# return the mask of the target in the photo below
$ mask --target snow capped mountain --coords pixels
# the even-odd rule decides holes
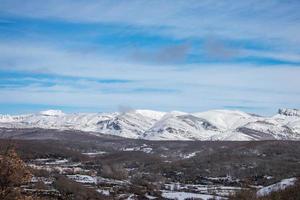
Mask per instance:
[[[135,112],[141,115],[152,119],[157,120],[161,119],[166,113],[164,112],[155,111],[151,110],[135,110]]]
[[[12,115],[0,115],[0,127],[13,128],[38,128],[68,130],[77,130],[114,135],[129,138],[155,140],[296,140],[300,139],[300,111],[295,109],[279,109],[278,113],[272,117],[263,117],[239,111],[223,110],[214,110],[198,113],[187,113],[176,111],[167,113],[149,110],[135,110],[119,113],[80,113],[66,114],[59,110],[48,110],[33,114],[10,116]]]
[[[256,117],[247,113],[239,111],[225,110],[212,110],[210,111],[198,113],[194,113],[193,115],[207,120],[211,123],[218,127],[218,129],[223,130],[233,130],[240,126],[241,126],[251,121],[255,120]]]
[[[278,114],[289,116],[295,116],[300,117],[300,110],[296,109],[285,109],[281,108],[280,110],[279,108]]]
[[[216,134],[217,128],[206,120],[189,114],[183,113],[169,113],[165,115],[162,119],[156,122],[143,136],[147,139],[151,139],[162,140],[160,139],[169,140],[206,140],[213,135]]]
[[[41,111],[40,113],[41,115],[52,116],[57,116],[66,115],[60,110],[48,110],[44,111]]]
[[[97,128],[100,132],[108,134],[117,135],[122,137],[133,138],[135,139],[140,138],[141,135],[150,128],[151,128],[154,123],[158,120],[158,113],[151,112],[135,111],[131,111],[126,113],[122,113],[110,119],[106,120],[101,120],[97,122]]]

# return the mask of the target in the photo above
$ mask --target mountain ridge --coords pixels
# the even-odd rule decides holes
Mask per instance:
[[[125,112],[103,113],[77,113],[67,114],[59,110],[48,110],[37,113],[20,115],[0,115],[0,127],[7,128],[37,128],[67,130],[75,130],[86,131],[135,139],[158,140],[231,140],[236,141],[247,140],[300,140],[300,111],[296,109],[285,109],[281,108],[276,115],[269,117],[260,116],[236,110],[212,110],[204,112],[188,113],[178,111],[164,112],[149,110],[132,110]]]

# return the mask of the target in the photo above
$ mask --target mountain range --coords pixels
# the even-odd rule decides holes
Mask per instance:
[[[5,128],[36,128],[66,130],[78,130],[88,132],[96,135],[100,133],[103,134],[114,135],[127,138],[153,140],[215,140],[241,141],[258,140],[300,140],[300,110],[294,109],[279,109],[277,114],[271,117],[265,117],[240,111],[232,110],[214,110],[196,113],[188,113],[175,111],[169,112],[162,112],[150,110],[132,110],[125,112],[103,113],[79,113],[67,114],[59,110],[49,110],[31,114],[15,115],[0,115],[0,127]]]

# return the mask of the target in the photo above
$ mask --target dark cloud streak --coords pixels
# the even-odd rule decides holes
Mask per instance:
[[[133,53],[132,53],[130,57],[134,60],[147,62],[154,63],[163,63],[161,64],[177,63],[184,62],[186,59],[188,55],[191,48],[191,45],[187,44],[181,44],[177,45],[171,45],[160,48],[153,51],[147,51],[139,49],[135,49]]]

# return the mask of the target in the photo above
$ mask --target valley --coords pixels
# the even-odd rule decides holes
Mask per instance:
[[[300,177],[300,141],[280,141],[276,140],[270,141],[155,141],[135,139],[129,139],[103,134],[94,135],[79,131],[40,129],[1,129],[0,149],[2,153],[9,145],[13,145],[20,156],[31,169],[34,176],[29,184],[23,186],[24,192],[37,195],[47,199],[60,199],[67,191],[75,195],[83,195],[82,199],[92,198],[93,199],[184,199],[188,198],[209,199],[230,199],[234,193],[245,190],[255,193],[259,191],[268,191],[267,187],[273,184],[277,184],[286,179],[292,185],[295,177]]]

